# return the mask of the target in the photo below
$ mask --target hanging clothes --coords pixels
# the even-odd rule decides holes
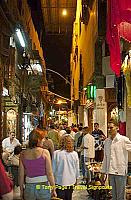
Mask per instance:
[[[121,37],[130,42],[131,42],[131,0],[108,0],[108,7],[107,26],[107,43],[109,44],[110,56],[110,62],[112,70],[114,71],[117,76],[120,76],[121,63],[120,44],[120,37]]]

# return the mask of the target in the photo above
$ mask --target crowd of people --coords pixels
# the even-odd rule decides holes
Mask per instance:
[[[86,184],[91,183],[92,175],[87,165],[95,161],[102,163],[101,176],[101,182],[104,183],[105,174],[109,174],[109,180],[112,187],[112,194],[113,200],[124,200],[126,180],[128,157],[127,158],[128,151],[131,151],[131,142],[126,136],[121,136],[118,132],[118,126],[114,121],[110,121],[108,125],[108,139],[99,128],[99,123],[94,123],[94,130],[92,131],[87,127],[82,127],[82,123],[78,126],[67,127],[66,125],[61,125],[57,127],[53,124],[47,129],[40,124],[29,134],[26,149],[22,149],[22,146],[15,136],[15,133],[10,133],[8,138],[5,138],[2,142],[3,152],[0,164],[0,182],[6,185],[4,187],[0,185],[0,195],[3,200],[13,200],[13,192],[14,188],[19,188],[20,195],[22,199],[34,200],[37,199],[48,200],[52,197],[57,197],[64,200],[71,200],[74,186],[77,184],[81,171],[84,180],[86,180]]]

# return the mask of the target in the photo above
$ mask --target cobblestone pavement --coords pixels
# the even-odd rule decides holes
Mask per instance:
[[[86,190],[80,190],[82,191],[78,190],[76,190],[73,192],[73,196],[72,200],[87,200],[88,199],[89,200],[88,195]]]
[[[72,200],[89,200],[88,194],[86,188],[86,187],[87,186],[83,185],[80,184],[82,180],[81,176],[80,179],[78,181],[78,185],[76,186],[76,190],[74,190],[73,195],[73,196]]]
[[[73,196],[72,200],[94,200],[92,198],[88,196],[88,194],[86,190],[74,190],[73,195]],[[127,186],[126,189],[126,198],[124,199],[129,200],[131,200],[131,185],[129,186]],[[108,198],[111,200],[112,200],[112,198]]]

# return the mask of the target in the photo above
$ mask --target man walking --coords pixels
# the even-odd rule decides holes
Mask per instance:
[[[109,138],[106,139],[104,145],[104,157],[102,169],[102,173],[104,173],[101,178],[102,178],[103,181],[104,174],[108,174],[109,176],[110,185],[112,186],[112,200],[124,200],[125,198],[125,191],[126,181],[128,162],[128,151],[131,151],[131,141],[126,137],[121,135],[117,132],[118,128],[118,124],[113,120],[111,120],[108,125],[108,130]]]
[[[84,159],[85,173],[87,181],[88,184],[91,180],[91,173],[88,167],[89,167],[91,161],[94,159],[95,155],[95,142],[94,137],[90,134],[89,129],[88,127],[84,127],[83,130],[84,137],[83,137],[81,149],[82,147],[84,150]],[[85,165],[87,164],[88,166]]]
[[[54,145],[54,150],[60,149],[59,148],[59,134],[57,130],[55,130],[55,125],[52,124],[50,127],[50,130],[48,132],[48,138],[52,140]]]
[[[80,142],[79,137],[82,136],[82,129],[84,128],[80,127],[79,126],[78,131],[75,135],[74,139],[74,143],[75,151],[77,151],[80,158],[80,148],[82,141],[82,139]],[[78,141],[79,141],[79,142],[78,143]]]

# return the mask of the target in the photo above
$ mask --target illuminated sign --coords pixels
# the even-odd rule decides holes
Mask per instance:
[[[87,99],[96,99],[96,86],[94,85],[88,85],[86,89]]]

